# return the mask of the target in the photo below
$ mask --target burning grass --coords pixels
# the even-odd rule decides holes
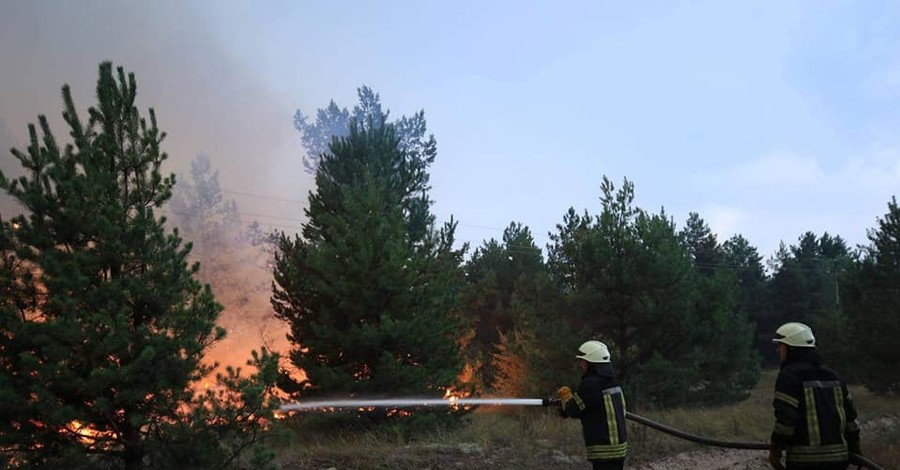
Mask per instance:
[[[492,468],[551,469],[590,468],[585,459],[580,427],[577,421],[560,419],[552,408],[530,407],[483,407],[463,418],[463,422],[454,427],[437,426],[421,432],[407,432],[395,427],[369,431],[316,432],[301,425],[292,427],[293,437],[279,451],[277,465],[283,469],[363,468],[408,469],[437,468]],[[641,415],[692,433],[726,440],[765,442],[771,430],[771,396],[776,373],[768,371],[747,400],[734,406],[658,411],[639,411]],[[895,462],[900,461],[900,399],[879,397],[857,387],[853,389],[861,416],[863,431],[863,450],[867,456],[887,468],[900,469]],[[629,421],[630,468],[640,468],[654,460],[684,452],[705,451],[709,448],[674,438]]]

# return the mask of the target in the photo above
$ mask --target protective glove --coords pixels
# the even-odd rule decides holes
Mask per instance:
[[[571,390],[568,386],[563,386],[558,389],[557,394],[563,404],[564,404],[574,396]]]
[[[568,418],[568,414],[567,416],[565,409],[563,407],[561,401],[556,408],[557,414],[559,417],[564,418]]]
[[[857,440],[852,442],[848,442],[848,449],[850,453],[856,454],[862,456],[861,445],[860,440]]]
[[[779,470],[786,470],[786,468],[782,462],[782,449],[774,445],[769,447],[769,455],[768,460],[770,464],[774,469]]]

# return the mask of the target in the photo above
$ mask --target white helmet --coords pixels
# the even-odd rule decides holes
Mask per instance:
[[[816,348],[815,338],[810,327],[802,323],[794,322],[790,322],[782,325],[776,330],[775,337],[772,341],[774,343],[782,343],[793,347]]]
[[[575,357],[585,360],[590,363],[610,363],[610,355],[608,347],[602,342],[594,340],[590,340],[583,343],[578,349],[582,354]]]

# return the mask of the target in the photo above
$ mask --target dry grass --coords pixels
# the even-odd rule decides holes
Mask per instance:
[[[541,408],[529,408],[510,413],[503,410],[483,409],[466,417],[462,426],[449,430],[439,430],[413,437],[368,433],[347,433],[335,435],[305,435],[299,430],[290,445],[280,449],[278,463],[281,468],[300,469],[354,468],[377,469],[474,468],[514,468],[529,469],[578,468],[579,464],[587,465],[583,458],[584,450],[578,421],[559,419],[552,410]]]
[[[291,443],[280,450],[278,464],[283,469],[348,469],[504,468],[537,469],[591,468],[585,460],[580,425],[577,421],[559,419],[553,410],[541,408],[508,409],[483,409],[466,417],[464,424],[453,430],[436,430],[412,437],[386,433],[347,433],[329,436],[297,431]],[[774,387],[775,372],[767,372],[747,401],[731,406],[695,409],[676,409],[656,412],[642,411],[640,415],[697,435],[727,440],[757,442],[766,442],[772,427],[771,393]],[[867,457],[890,469],[900,469],[895,462],[900,462],[900,400],[876,396],[860,388],[853,388],[863,427],[863,449]],[[675,438],[629,421],[630,468],[641,468],[642,463],[686,451],[701,450],[703,446]]]
[[[900,399],[877,396],[864,389],[860,388],[852,391],[859,410],[862,433],[862,449],[865,456],[888,469],[900,470]]]

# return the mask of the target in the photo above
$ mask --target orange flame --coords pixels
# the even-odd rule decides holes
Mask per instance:
[[[89,447],[100,446],[106,448],[112,445],[111,441],[115,439],[115,433],[112,431],[101,431],[94,429],[88,425],[77,420],[73,420],[67,425],[66,430],[76,435],[79,442]]]
[[[459,398],[465,398],[469,397],[472,393],[457,391],[452,386],[445,389],[444,399],[448,400],[451,407],[455,410],[463,409],[467,410],[471,408],[471,406],[462,406],[458,404]]]

